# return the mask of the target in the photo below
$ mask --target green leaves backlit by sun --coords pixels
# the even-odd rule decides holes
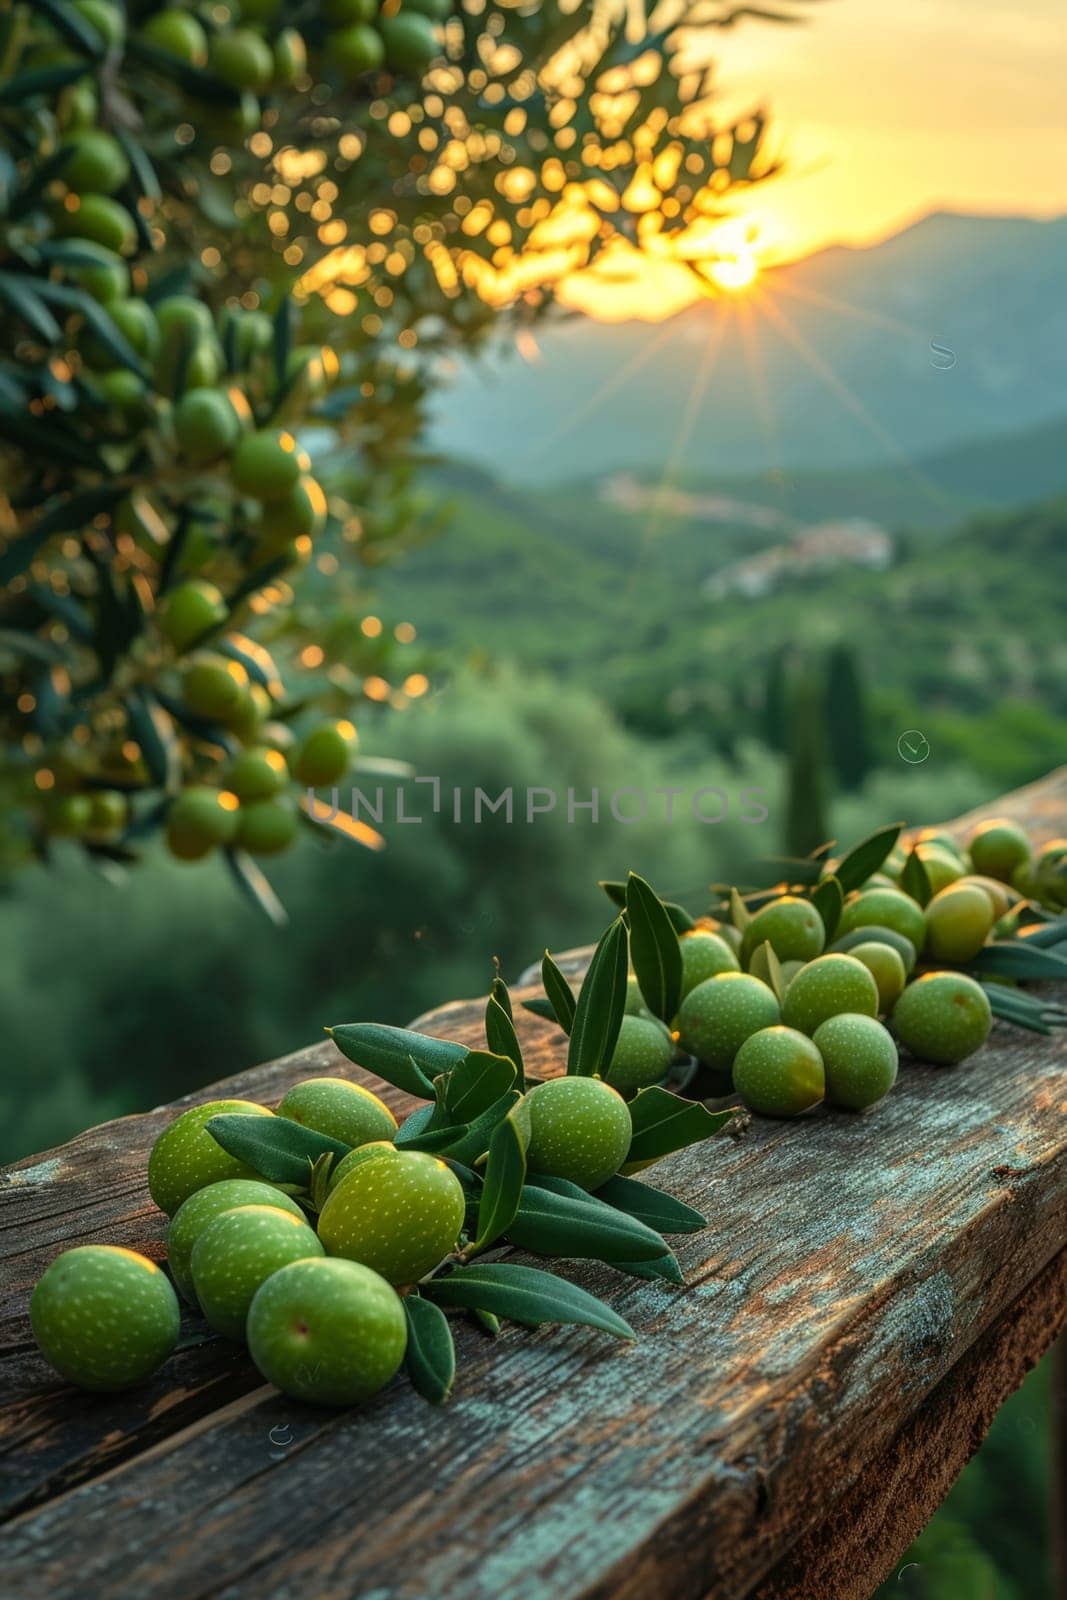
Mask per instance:
[[[317,115],[273,136],[272,175],[250,193],[286,262],[301,267],[297,297],[321,297],[332,313],[352,319],[367,340],[390,335],[411,351],[421,344],[433,313],[452,321],[451,308],[469,292],[491,309],[518,304],[534,315],[557,287],[606,252],[670,263],[721,289],[742,289],[755,275],[755,256],[720,238],[726,193],[770,175],[776,165],[763,154],[765,123],[761,114],[718,127],[711,95],[711,40],[734,14],[702,0],[675,0],[644,15],[639,5],[543,6],[528,16],[505,4],[468,4],[445,27],[446,55],[428,72],[418,101],[372,100],[367,132],[354,132],[341,116]],[[477,325],[479,315],[468,306],[465,320]]]
[[[54,0],[19,12],[0,75],[0,298],[7,312],[0,334],[0,865],[48,854],[53,838],[71,839],[109,871],[137,861],[144,841],[163,831],[183,861],[221,847],[242,884],[275,915],[253,854],[272,854],[296,834],[295,793],[274,813],[231,810],[230,765],[261,743],[280,761],[326,716],[335,725],[410,705],[430,688],[408,624],[375,616],[367,574],[415,529],[430,532],[417,477],[419,440],[443,353],[473,351],[503,319],[520,331],[577,279],[655,263],[703,289],[741,286],[753,263],[750,247],[723,233],[727,197],[770,172],[760,115],[720,128],[712,115],[711,52],[716,31],[737,15],[708,0],[543,0],[434,0],[433,19],[413,4],[406,29],[398,0],[382,0],[376,62],[338,50],[334,6],[310,0],[294,13],[212,6],[210,39],[190,11],[159,7],[168,39],[182,17],[186,55],[158,46],[155,0],[130,2]],[[182,622],[182,606],[205,612],[199,629]]]

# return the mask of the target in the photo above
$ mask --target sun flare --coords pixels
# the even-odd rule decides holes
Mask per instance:
[[[757,255],[751,247],[746,246],[731,255],[726,255],[712,263],[705,269],[708,277],[717,287],[730,293],[740,293],[754,282],[758,274],[759,266]]]

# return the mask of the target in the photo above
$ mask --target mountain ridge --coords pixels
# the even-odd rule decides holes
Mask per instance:
[[[1067,388],[1067,310],[1060,290],[1067,267],[1067,218],[991,217],[939,210],[873,246],[836,245],[768,273],[755,294],[694,304],[661,323],[603,323],[584,318],[565,318],[538,329],[539,360],[525,366],[498,347],[475,365],[458,367],[438,406],[429,442],[434,449],[489,465],[497,476],[519,483],[558,483],[627,468],[649,474],[670,466],[686,479],[725,471],[753,473],[811,465],[832,470],[900,459],[1049,420],[1062,410]]]

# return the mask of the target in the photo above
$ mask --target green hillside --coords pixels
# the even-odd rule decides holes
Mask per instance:
[[[904,460],[841,472],[786,470],[750,476],[722,477],[713,485],[721,494],[774,507],[802,521],[861,514],[889,528],[943,529],[956,525],[965,515],[988,506],[1010,507],[1067,493],[1067,416],[1043,425],[1013,432],[992,440],[975,441],[914,461]],[[702,479],[685,486],[701,489]]]
[[[649,733],[665,734],[684,726],[713,726],[718,712],[728,704],[740,725],[758,726],[770,661],[784,648],[787,660],[817,659],[841,640],[852,646],[871,694],[883,755],[890,755],[900,730],[917,726],[979,771],[1007,784],[1026,780],[1062,760],[1067,749],[1067,643],[1062,630],[1063,598],[1067,588],[1067,499],[1018,512],[971,519],[955,535],[930,545],[915,541],[888,572],[839,571],[812,577],[757,600],[682,601],[668,635],[650,628],[645,640],[656,649],[613,658],[608,696],[627,722]]]
[[[749,479],[719,480],[712,491],[745,507],[774,505],[770,490],[779,491],[778,510],[800,523],[863,514],[895,532],[894,564],[884,573],[844,566],[787,578],[760,599],[709,599],[703,589],[710,574],[767,546],[788,543],[788,531],[755,529],[742,518],[708,521],[649,509],[633,514],[603,500],[594,484],[535,494],[504,487],[471,468],[440,469],[431,492],[449,506],[449,530],[382,574],[383,601],[412,618],[427,645],[576,675],[639,732],[658,738],[694,731],[719,751],[760,728],[761,700],[771,661],[783,648],[815,660],[840,641],[855,647],[887,749],[906,726],[936,727],[955,754],[998,781],[1020,781],[1067,750],[1067,643],[1061,642],[1062,598],[1067,580],[1067,502],[1052,500],[1025,512],[973,512],[979,507],[1065,487],[1064,425],[930,458],[918,473],[806,474],[775,484]]]
[[[1058,421],[907,462],[838,472],[785,472],[684,481],[669,486],[691,497],[714,495],[741,508],[735,519],[680,515],[661,503],[630,513],[604,497],[604,486],[593,480],[533,491],[506,486],[474,466],[450,465],[435,468],[427,488],[449,507],[448,533],[410,552],[382,574],[381,590],[410,614],[428,640],[556,663],[602,650],[602,630],[637,625],[652,612],[670,617],[680,594],[703,582],[716,568],[788,537],[792,527],[835,518],[863,517],[908,538],[947,533],[983,509],[1033,503],[1067,493],[1067,417]],[[752,508],[769,511],[780,523],[764,531],[751,525]],[[583,637],[567,637],[567,629],[582,623]]]

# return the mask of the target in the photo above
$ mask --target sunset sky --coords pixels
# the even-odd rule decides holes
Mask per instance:
[[[864,244],[878,240],[934,209],[1049,216],[1067,211],[1067,122],[1062,91],[1067,78],[1067,16],[1060,0],[812,0],[806,26],[776,26],[748,20],[716,37],[723,111],[732,114],[764,103],[774,115],[776,142],[789,171],[737,199],[737,215],[756,227],[756,253],[774,260],[795,258],[834,242]],[[642,314],[621,289],[613,295],[578,281],[565,300],[606,316]],[[660,277],[653,297],[642,296],[648,314],[660,298],[672,310],[691,295],[684,274]]]

